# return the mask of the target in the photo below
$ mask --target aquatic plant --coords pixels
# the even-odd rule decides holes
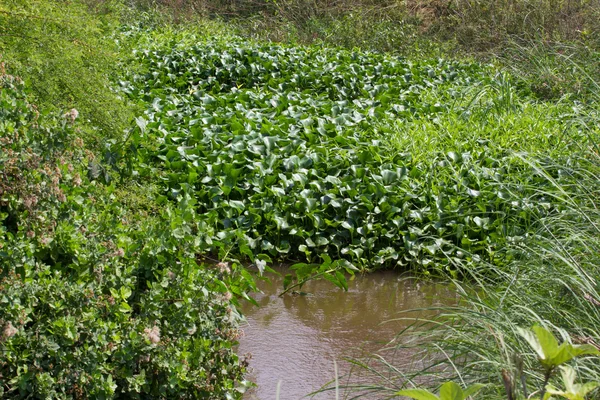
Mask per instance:
[[[533,114],[542,117],[542,107],[519,96],[508,75],[495,75],[489,68],[476,64],[440,60],[412,61],[386,55],[345,50],[256,44],[235,39],[211,40],[189,34],[177,42],[156,40],[136,52],[145,69],[121,84],[122,90],[147,109],[125,141],[112,147],[116,166],[124,176],[140,179],[158,179],[164,189],[160,201],[178,201],[185,196],[193,197],[202,223],[201,238],[207,252],[219,252],[219,247],[251,261],[285,260],[296,264],[300,282],[308,273],[322,273],[321,265],[331,256],[337,264],[327,276],[343,288],[343,272],[377,268],[407,268],[459,276],[454,259],[475,263],[481,258],[501,265],[510,261],[511,255],[499,251],[507,237],[522,238],[535,215],[549,213],[555,208],[551,201],[519,189],[505,190],[506,183],[522,179],[539,186],[546,183],[527,164],[506,149],[523,133],[530,139],[521,147],[538,146],[557,153],[569,151],[552,136],[559,125],[536,127]],[[501,119],[523,114],[520,127],[502,137],[483,137],[455,131],[446,144],[413,154],[390,146],[398,126],[430,124],[429,131],[403,140],[419,141],[452,125],[448,115],[463,123],[489,124],[489,115]]]

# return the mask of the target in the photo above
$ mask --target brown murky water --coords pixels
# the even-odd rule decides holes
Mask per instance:
[[[425,282],[404,278],[393,272],[380,272],[357,277],[349,283],[349,292],[343,292],[327,281],[310,281],[301,290],[310,294],[305,296],[293,295],[278,296],[282,287],[282,277],[270,276],[272,284],[261,283],[260,288],[265,293],[254,295],[260,307],[245,304],[243,310],[248,322],[242,327],[246,335],[240,340],[239,354],[252,353],[250,379],[259,385],[243,397],[249,400],[273,400],[279,392],[279,400],[297,400],[320,388],[335,378],[334,359],[337,364],[339,373],[347,373],[351,367],[344,357],[359,357],[376,352],[388,343],[400,330],[408,325],[416,318],[425,318],[432,315],[434,311],[420,311],[406,312],[406,310],[456,303],[456,295],[447,285]],[[334,392],[316,394],[313,399],[335,399]],[[395,361],[402,363],[403,355],[395,353]],[[400,317],[404,319],[390,321]],[[408,361],[408,354],[403,357]]]

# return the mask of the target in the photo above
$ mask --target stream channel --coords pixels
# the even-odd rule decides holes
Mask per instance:
[[[244,400],[274,400],[279,392],[279,400],[297,400],[318,389],[335,378],[334,359],[337,364],[338,374],[348,374],[351,370],[351,364],[344,360],[348,357],[363,357],[380,351],[401,330],[417,318],[431,317],[435,311],[405,311],[415,309],[457,303],[456,295],[449,286],[402,277],[396,272],[386,271],[356,276],[354,280],[348,280],[349,291],[344,292],[325,280],[308,281],[301,289],[306,295],[287,294],[281,297],[283,277],[269,274],[271,283],[259,282],[259,288],[263,291],[253,296],[261,307],[257,307],[246,302],[241,308],[248,321],[241,326],[244,332],[239,345],[238,354],[252,353],[249,378],[259,386],[245,393]],[[411,355],[394,352],[394,364],[400,366],[411,362]],[[318,393],[313,399],[335,399],[335,392]]]

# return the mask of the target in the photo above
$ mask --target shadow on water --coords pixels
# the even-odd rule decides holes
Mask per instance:
[[[397,273],[389,271],[358,276],[349,283],[349,292],[343,292],[329,282],[323,280],[307,282],[301,290],[309,295],[292,295],[278,296],[282,289],[282,276],[270,275],[271,283],[261,282],[259,286],[263,292],[254,296],[260,307],[244,303],[242,310],[248,321],[242,327],[245,334],[240,340],[239,354],[252,353],[250,379],[259,385],[247,393],[244,398],[250,400],[275,400],[279,382],[281,400],[296,400],[321,387],[335,378],[334,359],[337,363],[340,374],[348,373],[351,365],[343,359],[347,357],[362,357],[380,350],[400,331],[416,319],[432,317],[435,311],[405,311],[419,308],[455,304],[457,300],[455,292],[447,285],[400,277]],[[313,399],[330,399],[335,397],[332,392],[316,394]],[[393,358],[396,363],[402,363],[403,355],[395,353]],[[406,353],[403,361],[409,362],[410,354]]]

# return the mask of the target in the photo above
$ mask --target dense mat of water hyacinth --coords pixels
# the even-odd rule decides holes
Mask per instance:
[[[389,145],[388,133],[397,124],[427,121],[434,123],[446,115],[460,115],[467,121],[480,112],[501,113],[513,106],[510,98],[498,97],[496,92],[484,93],[491,88],[506,86],[509,95],[516,96],[515,89],[505,76],[495,76],[490,69],[477,64],[438,60],[412,62],[388,55],[340,50],[253,44],[239,40],[225,42],[199,40],[193,44],[157,47],[137,52],[145,70],[120,83],[124,92],[147,108],[132,136],[131,157],[136,159],[135,175],[160,177],[165,186],[164,199],[193,198],[202,225],[198,236],[209,252],[217,246],[231,246],[237,254],[264,261],[280,258],[321,263],[323,253],[335,259],[336,266],[343,269],[391,267],[433,269],[453,273],[452,258],[477,261],[482,257],[500,262],[507,256],[496,251],[506,238],[522,235],[529,216],[550,206],[519,192],[505,190],[505,183],[527,167],[507,149],[484,137],[461,140],[422,159]],[[506,224],[512,218],[523,223]],[[331,279],[343,287],[343,279]]]

